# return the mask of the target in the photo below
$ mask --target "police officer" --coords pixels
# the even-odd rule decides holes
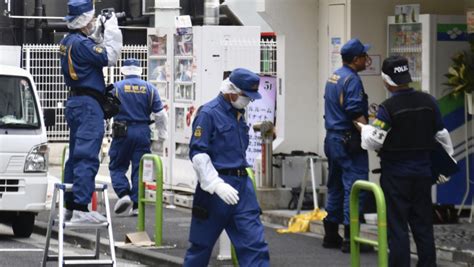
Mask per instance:
[[[70,95],[66,103],[65,116],[70,129],[69,152],[69,157],[65,167],[65,175],[64,182],[73,184],[72,193],[66,193],[66,208],[65,219],[77,222],[99,223],[105,221],[105,217],[96,212],[89,212],[87,207],[91,200],[99,164],[98,156],[102,142],[104,131],[104,115],[99,102],[105,91],[105,86],[102,68],[106,66],[113,66],[121,52],[122,44],[122,36],[118,26],[116,17],[112,14],[111,18],[107,20],[100,15],[98,21],[94,19],[94,9],[92,0],[69,0],[68,5],[68,15],[65,19],[70,32],[60,41],[60,53],[61,69],[66,84],[70,89]],[[100,37],[101,44],[94,41],[90,36]]]
[[[193,202],[192,219],[189,239],[191,246],[186,253],[184,265],[194,267],[207,266],[215,243],[224,228],[229,236],[235,248],[240,266],[269,266],[269,256],[268,247],[264,239],[264,228],[259,218],[260,210],[252,183],[245,170],[249,165],[246,160],[246,151],[249,142],[248,127],[244,119],[244,109],[250,101],[262,98],[258,92],[259,76],[247,69],[237,68],[231,72],[230,77],[222,82],[221,93],[215,98],[201,107],[193,123],[193,134],[190,144],[190,155],[198,180]]]
[[[436,255],[433,232],[431,189],[433,181],[431,169],[430,153],[435,146],[435,140],[442,144],[448,153],[452,155],[453,151],[452,144],[448,131],[444,128],[440,111],[435,99],[431,95],[412,89],[409,85],[411,78],[407,59],[400,56],[392,56],[384,60],[382,67],[382,77],[384,84],[392,96],[380,105],[374,123],[362,126],[362,146],[368,149],[379,150],[382,172],[380,183],[385,195],[387,210],[389,246],[390,251],[389,260],[389,266],[410,266],[410,243],[408,225],[410,226],[416,245],[419,259],[417,266],[436,266]]]
[[[342,57],[343,66],[335,71],[326,83],[325,92],[325,121],[326,135],[324,147],[325,153],[328,159],[328,196],[326,208],[328,215],[323,221],[325,232],[322,246],[326,248],[342,248],[342,252],[349,252],[350,248],[349,217],[349,196],[353,183],[357,180],[368,180],[368,153],[360,148],[360,132],[353,126],[353,121],[367,123],[368,115],[368,101],[358,72],[363,71],[371,62],[367,52],[371,46],[362,44],[359,39],[352,39],[342,46],[340,53]],[[344,226],[344,241],[338,233],[338,229],[341,222]]]
[[[125,75],[125,79],[114,84],[115,89],[112,92],[121,102],[120,112],[114,117],[113,130],[113,140],[109,151],[110,161],[109,168],[114,189],[119,198],[114,209],[115,213],[120,214],[127,210],[133,202],[133,208],[130,210],[129,215],[138,215],[138,178],[139,164],[142,156],[147,153],[150,153],[150,116],[153,112],[158,131],[158,137],[160,141],[164,140],[167,135],[167,116],[157,90],[152,84],[140,79],[142,69],[138,60],[134,58],[125,59],[124,65],[121,69],[122,74]],[[130,162],[132,163],[131,180],[131,188],[126,175]]]

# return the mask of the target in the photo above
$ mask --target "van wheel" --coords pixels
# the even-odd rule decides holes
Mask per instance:
[[[21,237],[25,238],[30,237],[33,231],[35,218],[35,213],[27,212],[21,212],[15,216],[13,220],[12,225],[13,232],[15,237]]]

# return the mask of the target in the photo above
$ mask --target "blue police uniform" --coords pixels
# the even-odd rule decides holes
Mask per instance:
[[[157,90],[153,85],[143,80],[137,75],[127,75],[125,79],[116,83],[113,92],[121,102],[120,112],[114,118],[114,122],[125,122],[127,126],[127,135],[124,137],[114,137],[109,151],[110,161],[109,168],[113,187],[119,198],[129,194],[135,205],[138,203],[138,178],[139,164],[142,156],[147,153],[151,153],[150,148],[151,143],[150,138],[150,130],[149,126],[151,113],[157,113],[164,108]],[[131,180],[132,184],[131,189],[126,174],[131,161],[132,167]]]
[[[380,183],[385,195],[387,210],[388,232],[390,252],[389,261],[389,266],[410,266],[410,243],[408,223],[413,234],[417,246],[419,262],[417,266],[436,266],[436,255],[433,235],[431,189],[433,181],[431,169],[430,149],[418,150],[386,151],[382,149],[380,154],[382,173]],[[392,123],[392,119],[382,103],[379,107],[374,126],[388,131]],[[435,99],[431,97],[435,121],[435,130],[439,131],[444,128],[440,111]],[[411,88],[394,92],[391,97],[402,96],[413,98],[416,91]],[[386,143],[389,137],[387,136]]]
[[[213,100],[203,105],[193,123],[193,136],[190,143],[190,156],[191,160],[196,154],[204,153],[208,154],[215,168],[219,173],[219,177],[229,184],[239,192],[240,201],[235,205],[228,205],[215,194],[211,194],[203,190],[199,184],[197,185],[193,203],[193,214],[189,239],[191,245],[186,254],[184,266],[207,266],[215,243],[221,232],[225,229],[235,247],[240,266],[269,266],[269,256],[268,247],[264,239],[264,229],[259,219],[260,211],[251,179],[243,173],[248,165],[246,158],[246,151],[249,142],[248,127],[243,117],[244,110],[236,110],[221,94]],[[239,175],[225,175],[221,170],[238,169],[244,171]]]
[[[94,187],[95,179],[99,166],[99,161],[98,157],[104,133],[104,116],[100,103],[90,95],[71,95],[66,102],[65,117],[70,129],[69,152],[69,157],[65,167],[64,183],[73,183],[73,193],[66,193],[66,206],[72,209],[70,205],[79,204],[83,209],[90,202]],[[74,89],[88,90],[100,94],[104,94],[105,86],[102,68],[108,65],[108,58],[105,50],[102,46],[98,45],[79,30],[72,30],[60,43],[60,53],[61,69],[67,86]],[[91,5],[87,8],[92,8],[92,4],[87,0],[84,5]],[[89,11],[80,8],[79,12]]]
[[[328,159],[329,174],[328,175],[328,196],[326,208],[328,215],[325,219],[333,223],[349,225],[349,201],[350,191],[355,180],[368,180],[368,156],[367,151],[361,150],[355,153],[349,153],[345,144],[348,135],[356,136],[352,120],[362,115],[368,118],[368,102],[361,79],[355,70],[345,65],[334,72],[327,82],[325,90],[325,127],[327,131],[324,147],[325,153]]]

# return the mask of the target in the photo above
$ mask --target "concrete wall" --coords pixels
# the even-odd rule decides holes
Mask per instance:
[[[276,152],[288,152],[295,150],[316,151],[320,150],[320,144],[316,141],[321,131],[317,126],[322,119],[322,114],[318,112],[316,100],[322,97],[317,91],[318,71],[317,73],[318,8],[316,0],[267,0],[259,3],[259,13],[270,26],[277,35],[279,53],[278,64],[278,76],[281,80],[281,93],[278,97],[277,117],[277,139],[274,143]]]
[[[225,2],[229,7],[242,22],[246,26],[260,26],[261,32],[272,32],[271,28],[262,18],[257,12],[257,0],[226,0]]]

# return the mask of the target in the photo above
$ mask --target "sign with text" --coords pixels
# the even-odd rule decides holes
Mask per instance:
[[[145,182],[153,182],[153,175],[154,169],[153,162],[152,160],[144,159],[143,162],[142,181]]]
[[[260,132],[255,132],[252,126],[256,123],[264,121],[270,121],[274,123],[275,114],[276,96],[276,77],[272,76],[262,76],[260,81],[259,88],[259,92],[263,98],[250,103],[247,108],[247,124],[250,128],[249,133],[249,144],[246,155],[247,157],[247,162],[251,165],[249,166],[254,166],[254,162],[257,157],[261,154],[261,145],[262,141],[260,137]]]

